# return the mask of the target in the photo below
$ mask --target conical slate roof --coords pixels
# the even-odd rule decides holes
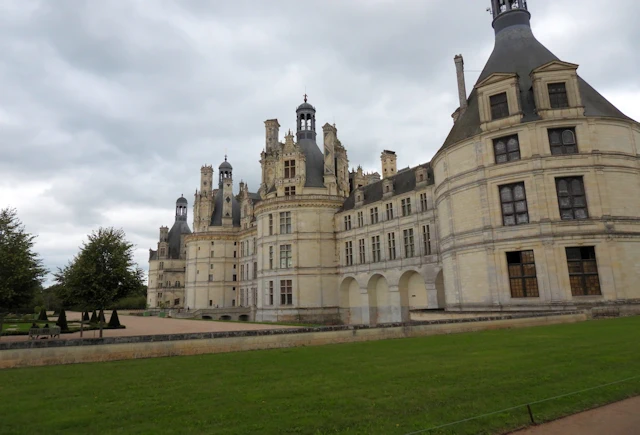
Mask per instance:
[[[540,119],[536,113],[530,74],[535,69],[552,61],[560,60],[534,37],[530,25],[530,15],[528,11],[521,9],[507,12],[500,15],[495,19],[493,24],[495,31],[495,45],[492,53],[478,80],[478,83],[495,73],[517,73],[519,80],[520,94],[523,113],[522,123],[526,123]],[[468,97],[468,107],[455,124],[444,143],[442,149],[481,133],[477,93],[475,88]],[[627,120],[631,120],[614,106],[585,81],[578,76],[579,85],[586,116],[612,117]]]

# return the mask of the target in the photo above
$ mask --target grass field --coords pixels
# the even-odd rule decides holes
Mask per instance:
[[[35,368],[0,371],[0,432],[4,434],[46,433],[51,434],[206,434],[403,434],[634,376],[640,375],[640,317],[565,325],[315,347]],[[640,378],[627,382],[532,406],[537,420],[550,419],[634,395],[640,394]],[[529,418],[525,407],[425,434],[499,433],[527,424]]]

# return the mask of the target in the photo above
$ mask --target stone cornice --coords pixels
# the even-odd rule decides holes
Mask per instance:
[[[272,198],[264,200],[258,203],[255,208],[255,214],[263,213],[274,210],[283,209],[301,208],[306,207],[317,207],[338,209],[342,206],[346,198],[340,196],[324,195],[306,195],[298,195]]]

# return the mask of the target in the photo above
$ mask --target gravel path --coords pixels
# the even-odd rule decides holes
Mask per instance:
[[[103,330],[103,337],[150,335],[189,333],[258,330],[296,328],[291,326],[229,322],[164,318],[154,317],[131,316],[118,313],[121,324],[125,325],[127,329],[109,330]],[[28,340],[28,336],[3,336],[1,341],[21,341]],[[81,319],[81,313],[73,312],[67,312],[67,320],[77,320]],[[84,331],[83,337],[88,338],[99,337],[99,331]],[[60,335],[62,339],[80,338],[80,332]],[[108,321],[111,313],[107,312],[105,316]],[[50,324],[55,325],[55,321]]]
[[[610,435],[640,435],[640,396],[639,396],[588,411],[577,414],[544,424],[513,433],[512,435],[599,435],[603,434]]]

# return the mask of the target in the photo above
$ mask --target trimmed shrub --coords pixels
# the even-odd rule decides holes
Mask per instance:
[[[117,310],[136,309],[145,309],[147,306],[147,301],[145,296],[128,296],[113,303],[110,308]]]
[[[118,328],[121,326],[120,324],[118,315],[116,310],[113,310],[111,317],[108,324],[109,328]]]
[[[84,311],[84,312],[82,316],[82,321],[86,321],[86,322],[90,321],[90,317],[88,311]]]
[[[39,306],[35,306],[34,311],[34,313],[37,317],[41,311],[41,307]]]
[[[105,314],[104,316],[104,311],[101,309],[98,315],[98,321],[102,323],[106,323]]]
[[[62,332],[68,331],[68,326],[66,317],[66,313],[64,309],[65,308],[61,308],[59,316],[56,325],[60,327]]]
[[[93,310],[93,312],[90,319],[90,323],[95,324],[93,323],[98,323],[98,317],[96,311],[97,310]]]
[[[46,311],[44,307],[41,308],[37,321],[48,321],[48,319]]]

